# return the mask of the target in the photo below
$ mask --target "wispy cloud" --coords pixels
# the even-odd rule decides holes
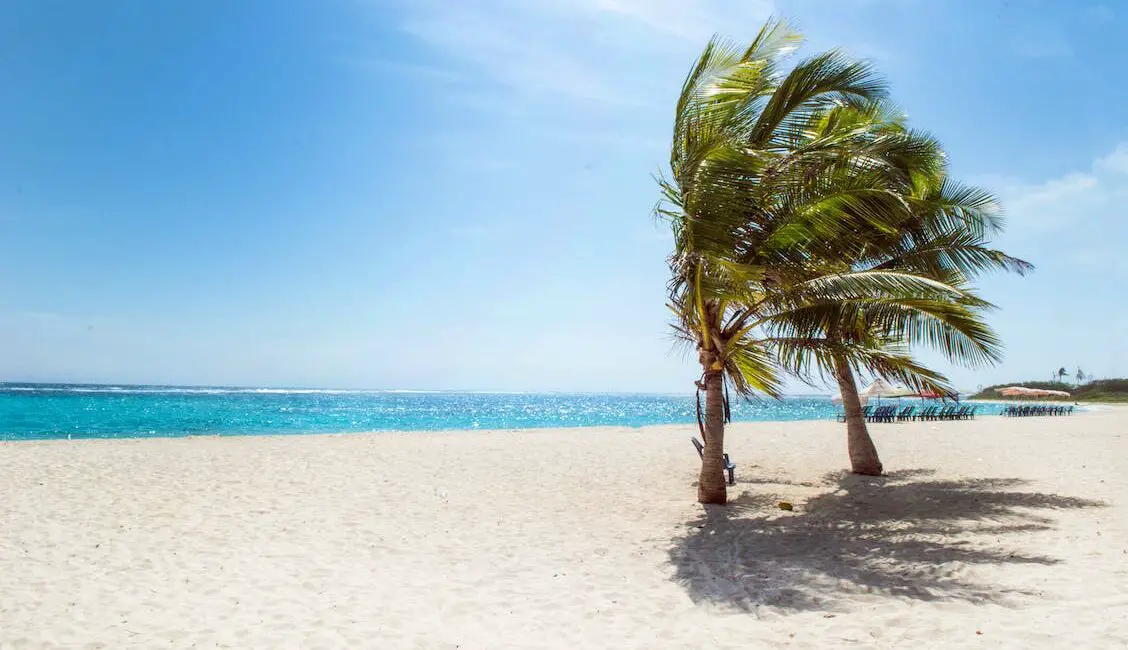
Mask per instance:
[[[732,12],[732,7],[721,7],[719,3],[702,0],[582,0],[568,4],[578,9],[618,16],[638,23],[658,32],[689,40],[698,41],[708,37],[718,26],[726,23],[726,19],[738,19],[753,16],[760,19],[772,12],[773,4],[768,0],[754,0],[742,3],[741,16],[723,15],[721,10]]]
[[[1005,186],[1002,191],[1009,213],[1020,222],[1023,229],[1041,231],[1053,231],[1073,222],[1088,208],[1103,198],[1099,181],[1092,172],[1072,172],[1063,176],[1032,185],[1018,184]]]
[[[512,15],[502,12],[492,14],[478,5],[445,3],[436,11],[423,10],[408,17],[403,27],[407,32],[433,47],[454,66],[465,66],[485,75],[486,79],[503,87],[539,95],[563,94],[580,99],[609,101],[616,99],[616,94],[582,61],[563,52],[550,41],[536,36],[537,24],[516,12]],[[417,5],[424,8],[432,5],[425,2]]]
[[[656,58],[685,62],[687,52],[695,53],[710,34],[731,25],[754,26],[772,11],[768,0],[757,0],[743,4],[736,15],[719,0],[490,0],[462,3],[419,0],[401,5],[402,29],[430,48],[447,66],[473,71],[495,90],[527,98],[553,101],[566,100],[579,105],[637,105],[647,102]]]
[[[1050,232],[1094,223],[1128,196],[1128,143],[1121,143],[1108,154],[1094,160],[1089,170],[1068,172],[1058,177],[1034,184],[1003,180],[992,183],[1003,200],[1012,224],[1012,230],[1030,233]]]
[[[1128,176],[1128,143],[1121,143],[1114,151],[1094,163],[1094,168],[1095,172],[1112,175],[1121,175]]]
[[[1082,268],[1103,272],[1128,273],[1128,259],[1123,252],[1112,246],[1091,243],[1088,245],[1070,250],[1064,259],[1070,264]]]
[[[1017,245],[1020,254],[1035,253],[1050,261],[1078,268],[1097,269],[1120,273],[1128,272],[1128,259],[1123,252],[1122,242],[1128,239],[1128,223],[1123,218],[1123,206],[1128,203],[1128,143],[1121,143],[1109,153],[1094,160],[1087,171],[1072,171],[1039,183],[997,181],[986,184],[997,191],[1007,211],[1008,219],[1007,239]]]
[[[773,12],[770,0],[751,0],[737,5],[726,0],[481,0],[457,3],[440,0],[394,0],[399,29],[423,46],[402,62],[373,62],[380,72],[415,74],[444,84],[435,99],[461,112],[470,111],[489,117],[468,128],[464,122],[451,125],[449,133],[433,133],[428,145],[440,150],[446,160],[464,169],[496,174],[510,164],[512,150],[533,147],[562,147],[594,161],[622,151],[653,158],[656,167],[666,146],[668,115],[686,71],[712,34],[730,32],[745,39]]]

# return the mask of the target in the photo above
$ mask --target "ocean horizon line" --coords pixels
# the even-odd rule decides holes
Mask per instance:
[[[54,390],[80,392],[159,392],[207,393],[224,392],[318,394],[416,394],[509,395],[642,396],[681,397],[694,394],[692,390],[680,391],[578,390],[507,390],[452,388],[441,389],[429,388],[373,388],[266,385],[183,384],[108,382],[0,381],[0,391],[26,392]],[[828,392],[784,393],[781,398],[829,398],[832,394]],[[762,399],[773,399],[765,395],[756,397]]]

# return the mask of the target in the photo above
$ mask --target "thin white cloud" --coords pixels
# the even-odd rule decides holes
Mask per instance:
[[[1068,172],[1058,177],[1034,184],[1003,180],[987,183],[997,191],[1006,209],[1010,225],[1009,230],[1019,236],[1023,234],[1034,235],[1071,228],[1087,228],[1100,222],[1128,196],[1128,143],[1121,143],[1110,153],[1094,160],[1089,170]]]
[[[668,118],[684,75],[713,33],[732,32],[734,37],[749,39],[771,13],[771,0],[752,0],[738,5],[725,0],[483,0],[457,3],[438,0],[403,0],[396,5],[400,29],[424,47],[401,66],[378,63],[379,68],[410,73],[419,70],[443,84],[433,98],[460,111],[473,111],[489,118],[468,131],[462,122],[434,136],[427,144],[441,151],[445,160],[464,169],[493,173],[508,165],[513,149],[532,146],[563,147],[597,161],[614,151],[653,157],[654,168],[660,167],[668,136]],[[457,83],[443,83],[434,68],[448,70]]]
[[[580,61],[562,52],[549,41],[537,38],[526,29],[534,24],[519,14],[510,15],[505,12],[491,14],[477,5],[444,3],[437,11],[423,11],[408,18],[403,27],[405,31],[437,49],[450,60],[453,65],[470,67],[484,73],[494,82],[502,86],[536,94],[562,94],[589,100],[614,100],[616,94]],[[420,3],[421,8],[431,3]]]
[[[1109,153],[1094,160],[1087,171],[1072,171],[1039,183],[1004,182],[984,183],[997,192],[1006,210],[1008,221],[1004,247],[1010,252],[1035,262],[1039,267],[1052,268],[1058,273],[1074,274],[1081,279],[1098,271],[1103,278],[1122,277],[1128,282],[1128,259],[1123,244],[1128,240],[1128,222],[1123,217],[1123,206],[1128,204],[1128,143],[1121,143]]]
[[[429,47],[437,56],[451,66],[479,73],[484,81],[513,96],[549,101],[567,100],[574,105],[643,105],[652,99],[654,70],[687,64],[713,32],[737,27],[742,34],[756,28],[771,11],[769,0],[754,0],[735,9],[720,0],[494,0],[460,3],[418,0],[401,4],[402,29]]]
[[[1108,155],[1098,160],[1094,165],[1094,169],[1098,172],[1114,175],[1123,175],[1128,176],[1128,143],[1121,143],[1115,150]]]
[[[1005,187],[1002,191],[1008,213],[1020,228],[1037,231],[1050,231],[1058,229],[1074,221],[1086,210],[1097,206],[1102,198],[1097,178],[1091,173],[1072,172],[1064,176],[1033,185],[1014,185]]]
[[[634,21],[659,32],[690,40],[699,41],[706,38],[721,25],[725,24],[727,17],[720,12],[726,11],[731,13],[733,7],[722,7],[720,3],[703,0],[584,0],[572,4],[577,7],[586,5],[589,9],[619,16]],[[740,7],[740,16],[726,16],[737,19],[753,16],[761,20],[772,12],[773,6],[769,0],[749,0]],[[742,26],[743,30],[752,26]]]
[[[1111,246],[1101,244],[1091,243],[1089,245],[1074,249],[1068,252],[1065,258],[1068,263],[1076,267],[1104,272],[1128,273],[1128,260],[1123,251],[1117,250]]]

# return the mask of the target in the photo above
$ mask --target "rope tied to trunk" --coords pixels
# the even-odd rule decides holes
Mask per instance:
[[[701,400],[701,391],[707,389],[706,380],[710,372],[714,372],[721,375],[723,390],[723,422],[727,424],[732,422],[731,407],[728,384],[724,379],[723,373],[717,371],[707,371],[702,374],[701,379],[694,382],[696,387],[696,416],[700,434],[705,444],[709,444],[704,423],[704,415]]]
[[[724,422],[727,424],[732,422],[731,408],[729,394],[728,383],[722,376],[723,394],[723,404]]]
[[[705,375],[703,374],[701,380],[694,382],[696,387],[696,416],[700,434],[705,445],[708,445],[708,438],[706,434],[703,419],[703,411],[701,401],[701,391],[705,388],[704,379]]]

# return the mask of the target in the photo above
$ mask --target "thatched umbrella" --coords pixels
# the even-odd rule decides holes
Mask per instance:
[[[1020,399],[1030,399],[1059,397],[1068,398],[1071,396],[1069,392],[1056,390],[1031,388],[1018,386],[1013,386],[996,389],[999,394],[1005,397],[1012,397]]]
[[[1029,398],[1034,396],[1036,389],[1018,386],[1011,386],[1009,387],[997,388],[996,390],[1001,396],[1008,397],[1022,398],[1024,397]]]

